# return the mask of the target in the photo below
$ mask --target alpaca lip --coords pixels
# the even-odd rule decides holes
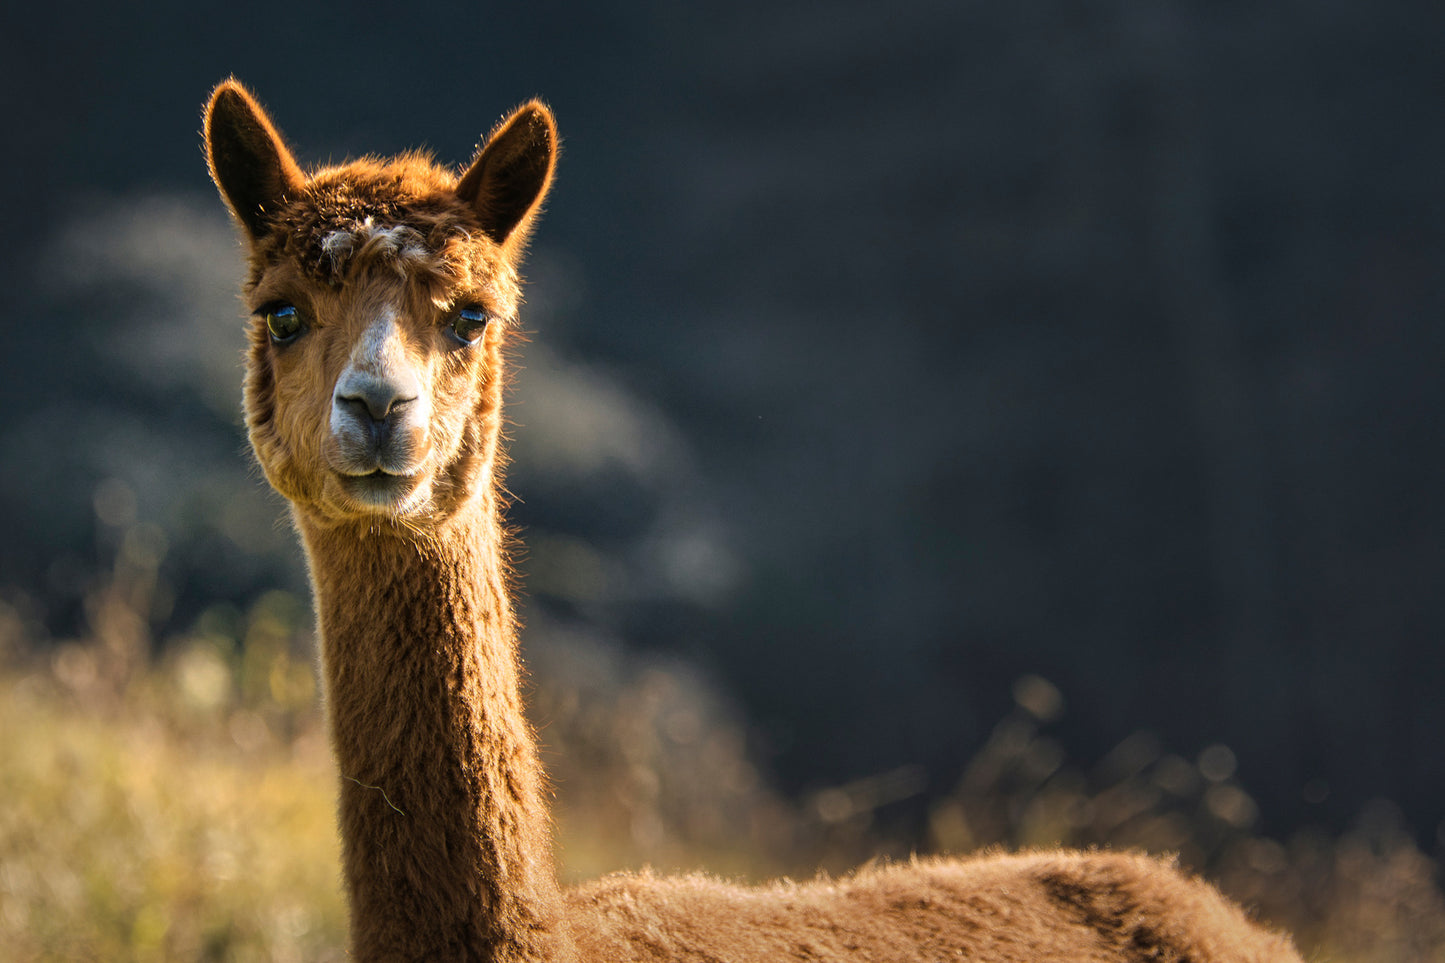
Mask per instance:
[[[349,499],[370,511],[399,511],[417,486],[415,476],[395,474],[379,469],[365,474],[355,475],[338,473],[336,477],[342,490]]]

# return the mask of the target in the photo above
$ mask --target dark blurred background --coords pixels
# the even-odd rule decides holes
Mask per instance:
[[[0,384],[0,597],[49,639],[86,634],[88,592],[124,552],[160,560],[150,629],[160,645],[205,615],[305,581],[281,505],[250,469],[239,424],[240,248],[204,173],[199,108],[213,83],[233,72],[256,90],[307,163],[423,145],[459,165],[502,111],[534,94],[555,106],[566,142],[560,179],[529,261],[529,344],[513,401],[515,519],[526,528],[529,644],[566,628],[695,662],[750,720],[751,749],[775,784],[792,793],[913,765],[944,793],[1030,674],[1052,681],[1068,704],[1059,737],[1077,758],[1096,758],[1139,729],[1186,757],[1227,744],[1270,832],[1347,823],[1371,798],[1393,799],[1420,840],[1437,847],[1445,799],[1441,412],[1445,245],[1445,6],[1435,2],[939,2],[433,3],[408,7],[258,3],[222,7],[162,0],[137,6],[41,4],[6,12],[3,36],[4,369]]]

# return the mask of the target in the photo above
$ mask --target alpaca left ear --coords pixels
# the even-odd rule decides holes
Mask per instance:
[[[457,195],[473,206],[488,237],[513,254],[524,246],[551,184],[556,162],[558,139],[552,112],[539,101],[532,101],[516,110],[495,128],[458,184]]]

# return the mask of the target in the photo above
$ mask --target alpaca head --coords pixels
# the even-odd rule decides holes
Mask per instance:
[[[424,531],[452,517],[484,489],[496,456],[502,388],[502,349],[520,300],[517,269],[523,247],[553,177],[557,139],[551,113],[537,101],[519,108],[496,127],[460,178],[415,153],[388,160],[366,159],[304,173],[258,103],[235,81],[226,81],[212,94],[205,116],[206,148],[213,178],[249,244],[249,271],[242,294],[251,313],[245,410],[250,441],[266,477],[304,516],[319,524],[396,522],[404,530]]]

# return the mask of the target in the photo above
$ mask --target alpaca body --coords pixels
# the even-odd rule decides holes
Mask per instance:
[[[620,873],[559,892],[552,870],[549,828],[533,741],[517,695],[519,668],[510,636],[504,574],[484,549],[485,526],[452,527],[447,538],[418,545],[392,534],[347,526],[315,532],[301,523],[309,558],[353,561],[355,565],[314,564],[330,719],[342,780],[340,809],[357,959],[385,960],[757,961],[822,960],[882,963],[960,958],[994,963],[1228,961],[1260,963],[1295,959],[1287,940],[1257,927],[1212,888],[1155,859],[1136,854],[1052,852],[926,860],[862,870],[846,878],[742,886],[699,875],[673,877]],[[352,544],[337,553],[336,538]]]
[[[1212,888],[1155,859],[1131,854],[1052,852],[927,861],[862,871],[845,879],[741,887],[702,877],[613,876],[563,892],[556,882],[545,780],[522,705],[499,476],[504,349],[521,297],[515,268],[553,175],[557,138],[550,111],[534,101],[503,120],[460,178],[415,155],[303,172],[258,104],[233,80],[216,89],[205,116],[211,173],[249,242],[244,296],[253,312],[245,389],[246,422],[253,450],[269,482],[288,499],[306,554],[317,606],[328,720],[340,776],[340,819],[353,958],[362,961],[894,961],[1299,961],[1288,940],[1256,926]]]

